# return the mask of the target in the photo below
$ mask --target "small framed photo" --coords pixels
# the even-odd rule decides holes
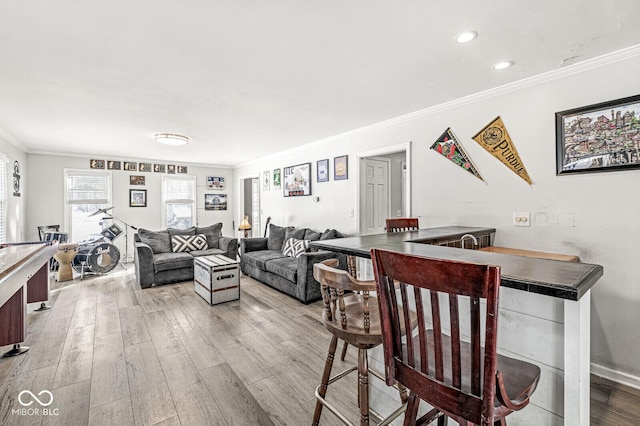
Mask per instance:
[[[207,189],[212,190],[223,190],[225,187],[225,178],[221,177],[207,176]]]
[[[188,173],[187,172],[187,166],[177,166],[177,173],[184,174]]]
[[[142,172],[152,172],[151,163],[141,163],[143,162],[139,163],[139,171]]]
[[[270,189],[270,179],[271,171],[269,170],[265,170],[267,171],[263,171],[263,190],[265,191],[269,191]]]
[[[137,171],[137,163],[135,162],[124,162],[124,163],[123,167],[125,171]]]
[[[159,173],[164,173],[166,172],[166,168],[165,164],[154,164],[153,167],[153,171]]]
[[[107,169],[112,170],[121,170],[121,162],[119,161],[114,161],[111,160],[107,161]]]
[[[227,210],[227,194],[205,194],[205,210]]]
[[[167,165],[167,173],[170,174],[175,174],[176,172],[176,166],[171,164]]]
[[[348,155],[344,155],[342,156],[334,157],[334,180],[348,180]]]
[[[317,182],[328,182],[329,180],[329,159],[324,159],[322,160],[318,160],[317,163]]]
[[[555,113],[556,123],[556,175],[589,172],[614,171],[640,168],[640,127],[637,123],[640,115],[640,95],[618,99]]]
[[[130,175],[130,185],[145,185],[145,176],[139,175]]]
[[[276,190],[280,190],[281,188],[281,169],[279,168],[273,170],[273,189]]]
[[[105,167],[105,161],[103,160],[91,159],[90,162],[90,168],[93,169],[104,169]]]
[[[147,190],[133,189],[129,189],[129,203],[130,207],[147,207]]]

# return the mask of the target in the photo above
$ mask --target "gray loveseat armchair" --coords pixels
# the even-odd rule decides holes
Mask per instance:
[[[238,249],[238,242],[236,238],[223,237],[221,233],[222,223],[218,223],[208,227],[193,227],[185,230],[171,229],[156,231],[141,229],[134,235],[134,259],[136,279],[141,288],[147,288],[154,285],[194,280],[194,257],[220,254],[236,260]]]
[[[311,251],[305,247],[304,241],[311,241],[344,237],[338,231],[331,229],[319,233],[307,228],[282,227],[269,224],[269,238],[245,238],[241,240],[241,269],[244,274],[287,294],[296,298],[306,304],[321,298],[320,285],[313,277],[313,264],[332,258],[339,258],[341,269],[346,269],[346,256],[327,251]],[[297,246],[300,250],[296,253],[288,251],[287,247]]]

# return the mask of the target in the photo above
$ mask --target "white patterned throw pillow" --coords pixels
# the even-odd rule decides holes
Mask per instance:
[[[285,255],[291,257],[299,257],[303,253],[307,251],[309,247],[309,240],[301,240],[293,238],[288,238],[283,246],[282,253]]]
[[[208,248],[207,240],[205,234],[198,234],[196,235],[174,235],[171,237],[172,247],[172,252],[186,252],[198,250],[204,250]]]

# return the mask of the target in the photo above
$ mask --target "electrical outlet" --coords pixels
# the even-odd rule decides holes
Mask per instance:
[[[528,212],[514,212],[513,215],[513,224],[514,226],[518,226],[529,227],[530,225],[530,213]]]

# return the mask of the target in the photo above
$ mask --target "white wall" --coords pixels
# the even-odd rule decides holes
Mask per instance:
[[[65,207],[64,202],[64,168],[89,169],[89,158],[29,154],[27,158],[29,167],[27,175],[29,184],[27,190],[27,204],[29,208],[26,217],[26,239],[37,239],[37,225],[58,224],[64,226]],[[154,230],[162,229],[162,202],[161,173],[149,173],[112,170],[113,206],[112,215],[134,226]],[[201,165],[179,164],[188,166],[188,175],[196,175],[196,191],[197,225],[206,226],[219,222],[223,222],[223,236],[237,236],[237,231],[233,225],[235,219],[233,213],[234,197],[237,192],[232,177],[232,170],[227,168],[205,167]],[[204,211],[204,193],[227,193],[227,211]],[[147,208],[129,207],[129,188],[147,190]],[[227,188],[223,191],[206,190],[206,176],[224,177]],[[145,186],[130,186],[129,175],[145,175]],[[124,256],[124,237],[122,236],[115,241]],[[134,231],[129,232],[129,255],[133,256],[132,245]],[[154,162],[146,159],[136,159],[141,162]],[[123,160],[114,156],[108,160]]]
[[[311,227],[316,229],[335,228],[353,236],[357,231],[357,154],[388,146],[411,143],[410,176],[412,187],[412,215],[420,217],[421,226],[460,225],[492,226],[497,229],[495,245],[576,254],[585,262],[604,265],[605,274],[592,291],[592,361],[599,372],[603,366],[613,375],[628,375],[630,383],[640,386],[640,296],[637,240],[640,234],[640,170],[559,176],[555,172],[555,112],[638,94],[640,90],[640,55],[637,47],[629,54],[616,54],[463,99],[276,155],[234,170],[235,177],[256,174],[264,170],[311,161],[313,166],[312,194],[320,197],[320,203],[314,203],[311,197],[283,198],[281,190],[262,192],[262,217],[271,216],[274,224]],[[534,184],[530,186],[471,140],[472,136],[498,115],[502,118]],[[451,127],[478,168],[486,183],[459,169],[428,148],[447,127]],[[349,154],[349,181],[315,182],[316,160]],[[528,228],[511,226],[513,211],[529,211],[532,217],[546,215],[546,224],[535,222]],[[575,215],[575,226],[559,226],[559,216],[567,213]]]
[[[25,236],[25,210],[28,178],[26,172],[28,167],[24,151],[13,144],[6,138],[0,135],[0,153],[7,155],[7,162],[6,166],[7,170],[7,198],[8,202],[7,219],[7,227],[6,242],[21,242],[26,241]],[[20,168],[20,196],[18,197],[13,195],[13,167],[15,161],[18,161]],[[38,241],[37,232],[33,241]]]

